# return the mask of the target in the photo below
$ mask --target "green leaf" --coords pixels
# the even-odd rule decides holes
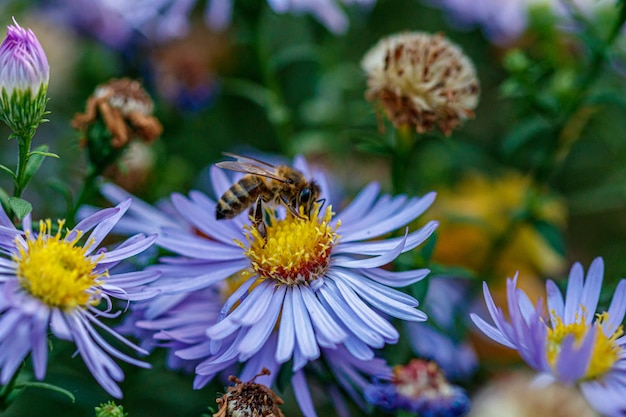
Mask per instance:
[[[66,396],[74,403],[75,401],[75,396],[69,391],[65,389],[58,386],[43,382],[32,381],[26,382],[15,385],[16,390],[19,389],[33,388],[44,389],[48,390],[62,394]]]
[[[53,157],[58,159],[61,157],[55,153],[47,152],[31,151],[29,155],[31,156],[36,155],[41,155],[45,157]]]
[[[513,128],[511,132],[503,139],[502,150],[506,156],[511,156],[524,145],[534,138],[542,134],[548,133],[551,127],[549,123],[544,119],[540,117],[536,117],[523,121]]]
[[[559,228],[555,225],[551,223],[547,222],[543,220],[535,220],[532,224],[535,229],[543,238],[559,255],[564,256],[565,254],[565,245],[563,237],[561,232]]]
[[[7,172],[15,181],[16,178],[15,174],[12,170],[5,166],[1,164],[0,165],[0,170]]]
[[[18,219],[21,220],[28,214],[32,211],[32,205],[27,201],[23,199],[15,197],[9,197],[9,205],[11,209]]]
[[[26,166],[25,179],[25,183],[28,183],[33,176],[34,176],[41,166],[45,158],[49,156],[52,157],[59,158],[57,154],[47,152],[49,146],[45,145],[41,145],[34,150],[29,153],[29,158]]]

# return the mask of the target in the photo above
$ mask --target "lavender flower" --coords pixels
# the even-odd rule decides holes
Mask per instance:
[[[427,316],[415,308],[417,300],[388,287],[409,285],[424,277],[428,271],[423,269],[403,272],[392,272],[379,268],[421,243],[434,231],[437,222],[431,222],[421,229],[397,238],[363,242],[390,232],[414,220],[433,202],[434,193],[418,198],[379,196],[378,184],[369,184],[345,210],[334,217],[330,206],[322,213],[313,212],[311,221],[290,217],[273,219],[267,228],[267,242],[249,223],[246,213],[230,221],[214,221],[210,214],[215,212],[215,202],[201,193],[191,193],[189,199],[178,194],[172,195],[172,202],[179,212],[199,232],[192,234],[166,229],[158,244],[182,257],[165,258],[158,267],[166,279],[178,278],[169,291],[186,292],[208,287],[226,279],[228,290],[222,296],[226,299],[217,323],[206,330],[212,342],[210,364],[212,369],[237,360],[245,361],[265,348],[265,343],[273,332],[278,334],[278,348],[273,354],[279,364],[294,358],[293,370],[301,369],[308,361],[319,357],[319,347],[334,348],[343,344],[354,356],[364,360],[374,357],[372,350],[397,341],[399,333],[380,313],[411,321],[423,321]],[[219,170],[213,170],[215,190],[221,194],[232,184]],[[308,172],[301,159],[298,164],[303,172]]]
[[[329,206],[322,216],[315,212],[311,220],[275,217],[267,228],[267,244],[251,225],[246,213],[228,221],[214,221],[216,202],[200,192],[191,192],[188,198],[178,194],[172,195],[171,202],[188,225],[163,228],[157,245],[183,256],[163,258],[155,267],[164,274],[158,286],[172,295],[163,295],[136,311],[128,329],[134,324],[143,331],[153,332],[155,338],[175,353],[169,360],[175,367],[186,367],[191,361],[195,366],[194,388],[200,388],[219,373],[241,362],[245,363],[240,379],[249,380],[265,365],[275,376],[282,364],[293,358],[294,383],[303,384],[305,365],[324,356],[350,356],[341,363],[369,363],[374,357],[373,349],[398,341],[398,332],[380,313],[407,320],[420,321],[427,317],[416,308],[416,299],[389,287],[410,285],[429,273],[425,269],[402,272],[391,272],[381,268],[400,254],[419,245],[434,231],[437,222],[431,222],[421,229],[396,238],[367,242],[363,240],[381,236],[414,220],[433,202],[434,193],[418,198],[379,196],[379,186],[371,183],[335,218]],[[215,192],[220,195],[233,184],[222,170],[212,167],[211,176]],[[314,175],[325,197],[329,195],[327,182],[322,175]],[[310,172],[303,159],[297,159],[295,166],[309,178]],[[299,399],[303,408],[308,410],[306,396]],[[381,377],[381,372],[371,371]]]
[[[21,134],[34,130],[40,124],[44,114],[47,100],[46,95],[48,87],[50,71],[47,58],[44,51],[32,30],[21,28],[14,19],[14,25],[8,26],[7,36],[0,46],[0,119],[8,125],[14,132]]]
[[[39,232],[32,232],[30,214],[23,219],[24,232],[15,228],[4,212],[0,209],[0,251],[7,256],[0,259],[0,372],[0,384],[7,384],[27,355],[31,353],[35,377],[41,380],[45,376],[48,350],[47,335],[51,331],[57,338],[74,342],[88,369],[107,392],[118,398],[123,395],[116,382],[123,380],[123,372],[110,356],[141,367],[150,367],[147,363],[133,358],[116,349],[99,334],[99,329],[140,353],[146,353],[100,321],[100,317],[112,318],[121,314],[113,308],[114,298],[128,302],[148,299],[158,292],[144,287],[160,275],[155,271],[129,272],[114,274],[109,271],[122,261],[148,248],[155,241],[155,236],[135,235],[110,251],[103,248],[96,250],[132,203],[128,199],[114,208],[102,210],[86,218],[71,230],[63,231],[64,222],[60,220],[55,226],[50,220],[39,222]],[[102,302],[106,305],[104,309],[97,307]]]
[[[525,292],[516,288],[517,277],[507,280],[507,293],[510,321],[506,320],[501,309],[495,306],[487,285],[483,285],[485,300],[494,325],[488,323],[475,314],[471,315],[473,321],[486,335],[499,343],[516,350],[527,363],[539,373],[536,384],[559,382],[564,385],[577,385],[591,406],[600,413],[607,416],[621,416],[626,408],[626,387],[624,383],[626,359],[622,323],[626,309],[626,280],[621,280],[616,289],[608,311],[596,314],[603,277],[604,266],[602,258],[597,258],[592,262],[585,280],[582,266],[578,262],[571,267],[565,300],[554,282],[549,279],[546,284],[548,317],[544,317],[544,306],[540,301],[534,307]]]

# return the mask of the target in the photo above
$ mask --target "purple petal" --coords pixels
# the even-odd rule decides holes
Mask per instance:
[[[303,371],[298,371],[293,374],[291,379],[292,387],[294,395],[302,412],[305,417],[317,417],[313,403],[306,380]]]
[[[264,346],[276,324],[279,313],[283,304],[283,300],[285,296],[286,286],[279,286],[271,297],[269,308],[258,322],[254,324],[240,343],[239,350],[242,354],[239,359],[244,361],[256,353]]]
[[[358,269],[357,271],[376,282],[387,286],[396,287],[404,287],[419,281],[427,276],[431,271],[427,269],[420,269],[404,271],[389,271],[378,268],[374,268],[372,269]]]
[[[371,328],[359,317],[355,315],[352,311],[347,308],[343,299],[336,286],[325,285],[318,290],[318,296],[320,300],[325,306],[327,310],[332,311],[355,336],[370,346],[378,348],[384,346],[384,341],[382,337],[376,333],[371,331]]]
[[[563,317],[564,311],[564,301],[561,293],[559,289],[555,283],[551,280],[547,280],[546,285],[547,303],[550,316]]]
[[[366,320],[371,331],[375,331],[384,337],[387,342],[395,343],[398,339],[399,335],[396,329],[362,301],[352,289],[346,284],[340,280],[336,280],[335,283],[344,300],[356,316]]]
[[[283,302],[282,313],[278,335],[278,342],[275,359],[279,363],[283,363],[289,360],[293,353],[295,342],[295,328],[294,321],[293,304],[292,300],[293,296],[293,292],[290,288],[286,293]]]
[[[580,308],[580,302],[582,294],[583,284],[583,276],[584,272],[581,263],[575,263],[572,267],[570,271],[565,301],[565,306],[563,318],[564,325],[567,325],[576,322],[576,316]]]
[[[318,332],[328,340],[335,344],[343,342],[347,337],[347,335],[340,326],[322,306],[311,289],[307,287],[300,287],[302,299],[306,307],[315,329]]]
[[[573,335],[567,335],[561,344],[561,349],[558,356],[555,372],[557,373],[559,381],[566,385],[570,385],[583,378],[590,362],[598,329],[593,326],[585,336],[582,343],[579,348]]]
[[[403,238],[398,236],[397,238],[387,239],[367,242],[341,243],[334,248],[333,254],[339,254],[343,253],[367,255],[379,255],[396,247]],[[435,221],[431,221],[420,229],[412,233],[408,234],[403,251],[405,252],[413,249],[422,243],[435,231],[439,223]]]
[[[313,360],[319,357],[319,347],[317,344],[312,324],[305,304],[300,293],[300,289],[298,286],[294,286],[292,290],[292,306],[294,318],[294,327],[297,329],[296,334],[296,340],[301,351],[306,359]]]
[[[588,270],[580,302],[582,306],[584,306],[587,311],[584,315],[585,320],[585,324],[590,325],[593,319],[599,299],[604,273],[604,264],[602,258],[598,257],[592,263]]]
[[[618,284],[614,293],[608,312],[608,321],[602,324],[604,334],[610,337],[622,323],[626,312],[626,280],[622,279]]]
[[[129,258],[143,251],[152,245],[156,239],[157,235],[148,236],[136,235],[128,240],[134,239],[131,244],[122,244],[115,249],[108,252],[105,252],[103,258],[97,263],[112,263],[121,261]],[[97,254],[92,256],[93,260],[97,260],[101,255]]]
[[[406,229],[404,237],[395,248],[382,255],[365,259],[354,259],[346,257],[337,257],[331,259],[331,265],[352,268],[368,268],[379,267],[387,264],[394,260],[399,254],[403,252],[404,245],[405,245],[408,233],[408,228]]]
[[[380,192],[380,185],[376,182],[372,182],[362,189],[358,195],[353,199],[349,205],[336,216],[344,222],[349,224],[360,220],[368,211]]]
[[[503,335],[503,333],[493,326],[489,324],[476,314],[471,312],[470,317],[476,326],[487,336],[493,340],[503,345],[513,349],[517,349],[517,347]]]

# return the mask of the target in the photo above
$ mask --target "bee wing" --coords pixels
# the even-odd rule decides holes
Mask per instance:
[[[226,156],[227,156],[231,157],[238,161],[243,163],[247,163],[253,165],[257,165],[265,167],[268,169],[274,169],[274,166],[268,163],[258,159],[251,157],[244,156],[232,153],[224,152],[222,153]]]
[[[275,167],[268,164],[269,168],[267,168],[250,163],[237,160],[238,161],[224,161],[216,163],[216,166],[220,167],[220,168],[239,172],[261,176],[273,179],[280,182],[286,183],[287,181],[282,177],[277,174]]]

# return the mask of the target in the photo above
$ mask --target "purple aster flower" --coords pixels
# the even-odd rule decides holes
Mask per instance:
[[[622,279],[616,289],[608,311],[596,314],[603,278],[604,266],[602,258],[597,258],[592,262],[585,279],[582,266],[578,263],[573,265],[570,272],[565,299],[552,279],[546,282],[547,304],[547,313],[541,300],[534,307],[525,292],[516,288],[517,277],[507,280],[507,296],[510,321],[505,320],[503,311],[495,305],[486,283],[483,285],[485,301],[494,325],[488,323],[473,313],[471,318],[481,331],[495,341],[518,351],[522,358],[539,373],[536,384],[558,382],[564,385],[577,385],[589,403],[600,413],[607,416],[622,416],[626,407],[626,354],[624,348],[626,340],[623,336],[622,322],[626,311],[626,280]]]
[[[21,28],[14,19],[14,25],[8,26],[7,36],[0,46],[0,118],[16,132],[20,133],[37,127],[43,117],[47,100],[46,95],[48,87],[50,70],[47,58],[40,43],[34,33],[29,29]]]
[[[389,233],[411,222],[427,209],[434,199],[434,193],[418,198],[379,196],[379,185],[370,183],[340,214],[334,215],[330,204],[323,213],[313,212],[309,221],[289,216],[274,219],[267,226],[267,239],[262,238],[256,228],[251,227],[246,212],[230,221],[214,221],[216,203],[204,194],[192,192],[189,198],[174,193],[172,202],[179,212],[198,232],[193,234],[167,228],[159,239],[159,245],[181,256],[164,258],[158,266],[166,279],[178,278],[168,291],[188,292],[226,281],[229,291],[222,295],[226,299],[217,323],[206,330],[212,342],[210,362],[214,368],[223,364],[246,360],[263,349],[271,334],[278,334],[278,350],[272,351],[276,361],[281,364],[293,358],[293,370],[301,369],[308,361],[319,357],[320,347],[333,348],[342,345],[356,357],[365,361],[374,357],[373,348],[381,348],[387,343],[397,343],[398,333],[382,314],[410,321],[424,321],[427,315],[417,309],[418,300],[389,287],[409,285],[423,278],[429,272],[424,269],[393,273],[381,268],[395,259],[399,254],[413,249],[423,242],[436,228],[436,222],[430,222],[423,228],[400,237],[367,241]],[[217,169],[212,172],[215,189],[221,196],[233,183]],[[308,170],[300,159],[295,166],[307,175]]]
[[[301,382],[301,369],[330,350],[334,358],[339,349],[355,361],[366,363],[374,358],[373,349],[398,341],[398,332],[387,320],[387,316],[413,321],[425,321],[426,315],[417,309],[418,300],[390,287],[404,287],[421,279],[429,272],[425,269],[397,272],[381,269],[400,254],[416,247],[435,230],[437,223],[432,221],[419,230],[398,237],[371,241],[410,223],[429,207],[434,198],[433,192],[421,198],[381,196],[378,184],[370,184],[343,210],[335,217],[330,206],[318,216],[319,206],[309,220],[277,216],[267,226],[267,243],[251,225],[246,212],[231,220],[215,221],[216,200],[193,190],[187,198],[179,194],[172,195],[171,202],[188,226],[162,227],[157,245],[181,256],[164,258],[155,267],[163,274],[158,287],[172,294],[163,295],[143,306],[132,321],[139,328],[154,333],[154,338],[173,351],[175,356],[196,364],[194,388],[200,388],[219,373],[240,363],[245,363],[240,378],[246,380],[255,376],[264,365],[275,375],[282,364],[292,359],[295,382]],[[222,195],[234,182],[221,170],[213,166],[211,173],[212,186],[217,195]],[[315,178],[324,196],[330,195],[325,177],[317,172]],[[308,178],[312,174],[303,159],[299,158],[294,165]],[[174,357],[169,363],[183,367]]]
[[[337,0],[268,0],[268,4],[276,13],[309,14],[314,17],[330,31],[336,34],[346,33],[349,25],[348,18]],[[210,27],[220,30],[222,30],[229,26],[233,7],[233,0],[210,0],[205,13],[205,20]],[[343,3],[347,5],[357,4],[365,8],[373,6],[376,0],[342,0]]]
[[[115,207],[102,210],[84,219],[71,230],[63,230],[64,221],[54,224],[49,220],[40,222],[38,232],[33,232],[30,214],[23,219],[24,232],[15,228],[4,211],[0,210],[0,251],[7,256],[0,258],[0,355],[0,384],[4,385],[11,379],[27,355],[31,354],[35,377],[41,380],[45,376],[48,350],[47,337],[49,332],[61,339],[75,342],[78,352],[97,381],[110,394],[119,398],[122,393],[116,382],[123,380],[123,372],[111,357],[119,359],[134,365],[148,368],[149,364],[124,354],[103,338],[101,331],[140,353],[147,353],[101,322],[100,317],[111,318],[118,317],[121,311],[115,311],[113,303],[115,299],[127,302],[142,300],[155,296],[158,292],[145,286],[159,277],[158,271],[147,271],[112,273],[111,269],[124,260],[148,248],[155,241],[155,236],[135,235],[109,251],[98,247],[130,206],[131,201],[127,200]]]
[[[464,390],[448,383],[436,363],[413,358],[408,364],[394,367],[392,381],[388,382],[377,381],[365,388],[365,396],[368,402],[388,411],[396,411],[403,410],[426,417],[456,417],[464,415],[469,411],[469,399]]]

